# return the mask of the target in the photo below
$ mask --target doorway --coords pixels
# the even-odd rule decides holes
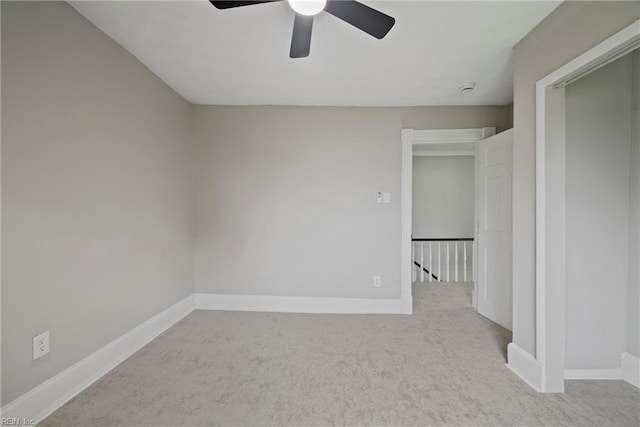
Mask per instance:
[[[459,145],[452,147],[433,145],[428,148],[414,147],[413,156],[412,211],[412,241],[413,283],[440,282],[452,282],[473,285],[473,256],[474,252],[476,183],[475,149]]]
[[[638,110],[633,110],[631,92],[637,92],[637,71],[629,71],[625,81],[620,81],[621,74],[614,78],[607,77],[605,68],[631,52],[640,46],[640,20],[629,26],[539,81],[536,86],[537,117],[536,130],[536,359],[528,362],[527,374],[522,376],[537,389],[544,392],[563,392],[565,378],[624,379],[639,386],[640,359],[627,348],[613,363],[610,352],[622,350],[623,330],[637,324],[637,260],[637,252],[635,256],[636,268],[632,266],[634,241],[637,250],[638,231],[632,220],[640,217],[637,210],[632,214],[634,193],[631,187],[637,179],[638,149],[631,144],[638,139]],[[594,354],[583,355],[578,347],[586,342]],[[629,87],[614,94],[616,85],[629,83]],[[590,274],[587,280],[579,279],[584,270]],[[633,67],[633,60],[628,58],[626,67]],[[592,96],[598,97],[596,102],[587,101]],[[627,111],[620,107],[628,101]],[[609,271],[613,277],[601,275]],[[577,126],[579,119],[585,123]]]
[[[403,130],[402,205],[402,283],[403,295],[411,295],[412,283],[461,281],[473,283],[472,305],[482,315],[510,330],[512,317],[511,300],[511,156],[512,131],[508,131],[495,136],[495,128],[454,130]],[[475,158],[474,182],[473,221],[469,228],[470,211],[464,215],[444,211],[445,216],[463,218],[456,228],[451,226],[451,217],[424,223],[422,218],[413,220],[413,178],[414,154],[433,157],[428,163],[435,164],[439,155],[442,163],[445,157],[466,156]],[[429,184],[431,194],[457,191],[448,183]],[[436,234],[453,232],[467,233],[471,235],[444,236]],[[426,200],[426,204],[437,204],[439,200]],[[431,215],[440,216],[435,210],[431,210]],[[428,227],[439,226],[438,230]]]

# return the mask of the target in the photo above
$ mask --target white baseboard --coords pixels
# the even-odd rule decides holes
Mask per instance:
[[[507,348],[508,358],[508,362],[506,366],[536,391],[541,392],[542,390],[543,378],[543,366],[529,353],[514,343],[509,343]]]
[[[622,368],[611,368],[609,369],[564,369],[564,379],[569,380],[617,380],[622,379]]]
[[[150,319],[58,374],[1,408],[0,412],[3,418],[31,419],[38,423],[163,332],[196,309],[241,311],[286,312],[300,313],[403,314],[412,314],[412,298],[387,299],[331,298],[236,295],[201,294],[193,294]]]
[[[331,313],[354,314],[412,314],[412,298],[390,299],[335,298],[329,297],[304,297],[282,296],[236,295],[213,294],[194,294],[196,309],[213,310],[272,312],[307,313]]]
[[[628,352],[622,352],[621,362],[622,378],[628,382],[636,387],[640,388],[640,358]]]
[[[564,371],[564,378],[572,380],[625,380],[636,387],[640,388],[640,358],[628,352],[623,352],[621,358],[621,366],[617,368],[603,369],[568,369]]]
[[[191,295],[131,330],[55,376],[46,381],[1,408],[2,418],[24,418],[33,420],[37,423],[41,421],[145,345],[194,310],[195,306],[195,298]]]

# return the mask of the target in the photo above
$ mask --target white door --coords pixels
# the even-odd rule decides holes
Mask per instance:
[[[480,314],[508,329],[512,330],[512,158],[513,132],[510,130],[478,142],[478,218],[477,251],[478,255],[476,292],[477,296],[477,309]]]

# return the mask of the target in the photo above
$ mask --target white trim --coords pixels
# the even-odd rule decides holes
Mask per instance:
[[[601,43],[602,47],[607,49],[604,55],[583,55],[568,64],[554,72],[562,77],[550,85],[554,88],[564,87],[597,70],[636,49],[640,46],[640,33],[638,33],[637,28],[640,24],[640,20],[637,20],[625,29]]]
[[[411,239],[412,229],[412,178],[413,156],[413,142],[414,131],[411,129],[402,129],[402,136],[401,191],[401,264],[401,297],[408,297],[412,295],[412,271],[413,267],[411,258],[412,254],[412,243]]]
[[[570,77],[574,80],[594,71],[598,68],[612,61],[611,52],[627,53],[639,46],[640,36],[640,18],[633,23],[587,51],[538,81],[535,85],[547,87],[561,85],[566,78]],[[621,47],[628,47],[626,51],[620,51]],[[582,72],[582,74],[576,74],[576,72]]]
[[[474,222],[473,226],[474,230],[474,240],[472,243],[472,254],[471,258],[472,266],[471,273],[472,275],[471,279],[473,283],[472,298],[472,308],[476,311],[478,310],[477,273],[477,247],[479,232],[479,192],[480,188],[479,171],[480,163],[479,148],[476,144],[474,156]]]
[[[545,290],[545,282],[542,278],[546,269],[545,264],[545,238],[546,236],[545,217],[544,213],[546,209],[545,198],[545,161],[544,120],[546,106],[545,91],[536,85],[536,134],[535,161],[536,165],[535,188],[535,233],[536,237],[535,252],[535,266],[536,282],[535,294],[536,316],[535,320],[536,336],[535,356],[538,361],[543,364],[545,363],[545,351],[544,342],[546,326],[544,316],[546,310],[544,305],[546,300],[544,292]]]
[[[508,360],[507,367],[524,381],[531,387],[538,392],[542,391],[543,375],[543,366],[529,353],[514,343],[509,343],[507,348]]]
[[[475,150],[454,151],[454,150],[449,151],[422,149],[421,150],[417,150],[413,152],[413,157],[420,156],[475,156]]]
[[[640,358],[628,352],[622,352],[621,362],[622,378],[623,379],[636,387],[640,388]]]
[[[563,89],[553,89],[554,85],[561,88],[564,82],[577,79],[583,73],[591,72],[637,44],[640,39],[640,19],[540,80],[536,84],[536,302],[536,359],[543,369],[542,381],[540,391],[551,392],[563,391],[564,383],[564,296],[565,292],[564,269],[564,220],[560,218],[564,213],[564,182],[556,183],[552,186],[547,186],[548,173],[560,177],[563,171],[564,147],[564,136],[562,129],[549,133],[553,128],[558,126],[558,116],[564,112]]]
[[[412,297],[396,299],[373,299],[351,298],[278,296],[245,295],[208,294],[194,294],[195,309],[262,312],[305,313],[331,313],[354,314],[412,314]]]
[[[403,140],[410,140],[413,145],[446,144],[475,143],[496,134],[496,127],[486,127],[484,128],[462,129],[444,129],[424,130],[402,129]]]
[[[148,320],[51,378],[4,406],[1,411],[3,418],[21,418],[32,419],[38,423],[78,394],[145,345],[193,311],[195,307],[194,296],[189,296]]]
[[[564,379],[571,380],[617,380],[622,379],[622,368],[612,368],[610,369],[568,369],[564,370]]]
[[[10,418],[30,419],[38,423],[70,400],[148,343],[196,309],[215,310],[276,312],[306,313],[391,314],[412,314],[412,296],[395,299],[371,299],[349,298],[311,297],[201,294],[192,294],[126,333],[88,356],[9,403],[0,409],[1,417]]]
[[[621,366],[616,368],[604,369],[568,369],[564,371],[564,379],[571,380],[624,380],[636,387],[640,388],[640,358],[628,352],[623,352],[621,356]]]

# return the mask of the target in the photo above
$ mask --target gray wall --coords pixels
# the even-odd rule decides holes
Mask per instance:
[[[396,298],[400,296],[400,203],[401,129],[472,128],[497,125],[502,131],[508,122],[509,107],[337,108],[311,107],[227,107],[195,106],[196,165],[196,222],[195,291],[208,293],[376,298]],[[392,204],[376,204],[376,191],[392,192]],[[373,275],[381,276],[382,286],[376,289],[372,286]]]
[[[566,305],[566,369],[596,369],[615,368],[620,365],[620,355],[626,348],[628,268],[629,262],[629,180],[631,140],[631,55],[622,58],[566,87]]]
[[[475,197],[475,158],[471,156],[413,156],[413,194],[412,233],[414,237],[474,237]]]
[[[627,310],[627,351],[640,357],[640,50],[636,50],[632,56],[632,105],[631,154],[629,212],[629,284],[627,299],[628,303]]]
[[[183,298],[192,293],[192,175],[190,171],[190,105],[129,54],[64,2],[2,2],[2,383],[3,405]],[[31,337],[46,330],[51,332],[51,354],[32,362]]]
[[[513,219],[513,343],[535,355],[535,82],[608,37],[634,22],[640,15],[640,2],[576,2],[570,1],[562,4],[514,47],[514,134]]]

